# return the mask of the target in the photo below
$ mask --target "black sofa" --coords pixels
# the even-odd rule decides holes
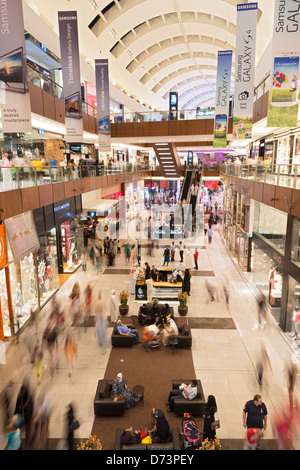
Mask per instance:
[[[178,340],[178,343],[173,346],[176,348],[188,349],[192,347],[192,338],[190,326],[187,324],[183,324],[182,326],[178,326],[178,335],[170,335],[169,338],[174,338]]]
[[[111,397],[112,388],[113,380],[100,379],[98,382],[97,388],[94,400],[94,415],[98,417],[101,416],[122,416],[125,412],[125,398],[118,399],[115,403]]]
[[[153,303],[149,302],[145,304],[147,305],[146,306],[147,312],[149,312],[150,313],[152,309]],[[167,302],[163,303],[159,303],[157,304],[160,312],[161,310]],[[174,308],[171,306],[169,306],[170,311],[172,319],[173,317],[174,319]],[[139,320],[139,315],[141,310],[141,306],[140,305],[138,314],[138,318]]]
[[[174,413],[178,416],[183,416],[185,412],[193,416],[199,417],[204,415],[205,403],[205,399],[201,382],[200,380],[197,380],[197,396],[193,400],[189,400],[183,397],[174,397]],[[172,381],[172,390],[178,390],[180,385],[184,382],[187,386],[192,380],[180,379]]]
[[[115,324],[113,328],[112,334],[111,337],[111,345],[114,347],[131,347],[135,344],[135,337],[132,335],[129,336],[120,334],[117,329],[117,324]],[[131,324],[132,325],[127,325],[128,327],[133,326],[131,327],[135,328],[135,326]]]
[[[121,436],[124,431],[124,428],[117,428],[116,432],[115,441],[115,446],[114,450],[130,450],[130,451],[134,450],[167,451],[181,450],[181,445],[179,429],[175,428],[171,429],[171,437],[172,439],[170,443],[162,444],[154,444],[156,443],[148,444],[142,444],[125,445],[121,445]]]

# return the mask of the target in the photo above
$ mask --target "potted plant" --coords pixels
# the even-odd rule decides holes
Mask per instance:
[[[188,311],[187,301],[188,297],[188,293],[186,292],[180,292],[178,295],[179,304],[178,311],[179,315],[184,316],[186,316]]]
[[[102,445],[100,441],[97,437],[97,436],[90,435],[88,439],[84,441],[80,441],[77,445],[77,450],[102,450]]]
[[[129,310],[128,302],[129,296],[129,292],[124,290],[122,290],[119,295],[120,304],[119,309],[119,313],[122,315],[127,315]]]
[[[199,450],[221,450],[221,446],[220,441],[216,436],[216,438],[212,440],[206,439],[202,442],[200,448],[199,446]]]

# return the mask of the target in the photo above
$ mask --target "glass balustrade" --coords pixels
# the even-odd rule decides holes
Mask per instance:
[[[228,165],[224,164],[220,166],[220,174],[222,174],[239,177],[239,178],[271,184],[289,188],[300,189],[300,165],[289,165],[271,164],[267,165],[261,164],[250,165],[238,164]]]
[[[155,171],[160,168],[156,166],[136,165],[130,165],[110,166],[96,165],[90,166],[65,167],[61,166],[49,166],[33,167],[29,166],[19,167],[0,167],[0,191],[2,192],[29,187],[61,182],[80,180],[85,178],[126,173],[132,173],[148,171]]]

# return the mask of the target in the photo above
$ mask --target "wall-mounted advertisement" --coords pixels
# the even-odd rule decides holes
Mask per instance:
[[[253,112],[253,96],[255,72],[256,33],[257,25],[257,19],[258,3],[237,4],[236,52],[234,106],[233,129],[233,139],[252,139]]]
[[[292,0],[275,0],[275,12],[273,32],[272,74],[272,79],[271,90],[269,94],[269,101],[267,127],[296,127],[297,123],[299,99],[299,95],[298,80],[299,82],[300,31],[298,18],[299,10],[299,2]]]
[[[97,113],[98,131],[99,147],[99,151],[106,152],[111,151],[111,141],[110,118],[109,88],[109,80],[108,59],[96,59],[95,62],[96,86],[97,98]]]
[[[78,36],[77,11],[63,11],[58,13],[60,44],[63,82],[65,106],[65,108],[66,142],[79,142],[83,141],[83,127],[82,108],[81,89],[80,72],[79,51]]]
[[[228,121],[231,78],[232,58],[232,51],[219,51],[218,56],[217,78],[215,112],[215,118],[214,135],[213,146],[216,148],[222,148],[227,147]]]
[[[0,28],[0,92],[1,114],[3,133],[32,132],[30,100],[28,83],[24,28],[24,24],[22,0],[10,0],[1,3]]]

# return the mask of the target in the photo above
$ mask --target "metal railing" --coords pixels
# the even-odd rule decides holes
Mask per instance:
[[[264,164],[259,163],[255,164],[244,165],[246,164],[220,165],[220,173],[222,174],[234,176],[248,180],[261,182],[295,189],[300,189],[300,165],[296,164]]]
[[[98,165],[84,166],[86,165],[79,165],[73,167],[42,165],[36,166],[0,167],[0,192],[47,184],[62,182],[79,180],[90,177],[140,172],[157,170],[160,167],[139,164],[133,165],[129,164],[125,165],[114,165],[110,166]]]

